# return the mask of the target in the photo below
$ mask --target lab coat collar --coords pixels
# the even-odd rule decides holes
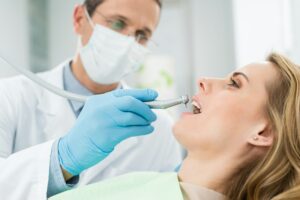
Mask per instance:
[[[53,93],[45,89],[41,88],[42,90],[42,94],[40,97],[38,104],[38,109],[45,112],[50,115],[55,115],[59,112],[61,112],[59,107],[56,106],[58,105],[52,102],[68,103],[68,100]],[[63,72],[65,67],[69,66],[71,61],[71,59],[69,59],[64,62],[55,68],[53,70],[38,74],[40,77],[53,85],[61,89],[64,89],[64,74]],[[126,89],[130,89],[126,82],[122,80],[118,88]],[[71,108],[69,104],[70,110]]]
[[[76,118],[74,113],[67,99],[59,96],[45,89],[41,88],[41,94],[38,99],[37,112],[41,112],[40,117],[41,117],[40,121],[43,121],[42,129],[44,133],[49,137],[47,138],[56,139],[62,136],[68,132],[70,128],[74,125]],[[38,75],[44,80],[61,89],[63,89],[63,67],[71,60],[68,60],[52,70]]]
[[[66,99],[55,94],[41,87],[41,94],[39,99],[38,102],[37,108],[41,111],[50,115],[55,115],[59,112],[61,112],[59,107],[57,106],[62,104],[60,103],[68,103]],[[66,64],[69,63],[69,59],[68,61],[62,63],[62,64],[50,71],[39,73],[38,76],[49,83],[61,89],[63,89],[63,69]]]
[[[90,96],[94,94],[90,91],[79,82],[74,75],[71,69],[71,60],[63,69],[63,87],[66,91],[77,94],[85,96]],[[77,113],[81,110],[84,105],[84,103],[76,101],[69,100],[69,102],[71,105],[74,112]],[[120,83],[117,88],[117,89],[121,89],[124,88],[122,83]]]
[[[63,88],[67,91],[72,93],[81,94],[79,95],[90,96],[94,94],[90,91],[79,82],[74,75],[71,69],[71,62],[69,62],[63,69]],[[82,108],[84,105],[84,103],[76,101],[69,100],[69,102],[71,105],[75,113],[79,113]]]

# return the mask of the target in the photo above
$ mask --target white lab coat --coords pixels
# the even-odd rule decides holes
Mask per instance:
[[[69,103],[66,99],[55,95],[38,86],[23,76],[19,76],[13,78],[5,79],[0,81],[0,199],[11,200],[41,200],[46,199],[48,180],[51,149],[54,140],[62,136],[68,132],[75,122],[76,118]],[[163,111],[156,111],[158,119],[154,124],[155,132],[147,136],[131,138],[121,143],[104,161],[82,173],[79,185],[95,182],[110,177],[126,173],[132,171],[168,171],[173,169],[181,160],[180,148],[178,144],[175,140],[171,132],[171,121],[167,114]],[[62,64],[53,70],[45,73],[40,74],[41,77],[57,87],[63,88],[63,67],[69,63],[69,61]]]

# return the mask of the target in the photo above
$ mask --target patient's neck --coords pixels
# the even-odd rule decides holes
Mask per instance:
[[[232,159],[221,157],[213,159],[203,158],[198,158],[198,156],[194,156],[189,154],[183,163],[179,172],[179,177],[180,181],[197,185],[219,192],[224,194],[226,191],[228,183],[238,164],[231,161],[234,159]]]

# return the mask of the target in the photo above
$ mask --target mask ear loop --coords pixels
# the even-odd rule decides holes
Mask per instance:
[[[89,23],[94,30],[95,25],[90,16],[88,12],[86,7],[84,7],[84,12],[87,18]]]
[[[86,7],[84,5],[84,13],[88,21],[92,28],[93,30],[95,26],[95,25],[90,16],[88,12]],[[82,38],[80,36],[78,39],[78,45],[77,45],[79,49],[83,48],[82,42]]]

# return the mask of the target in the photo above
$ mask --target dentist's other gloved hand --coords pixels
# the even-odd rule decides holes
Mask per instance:
[[[101,161],[113,151],[116,145],[130,137],[145,135],[151,133],[154,129],[150,124],[156,120],[156,116],[150,108],[145,104],[143,102],[155,100],[158,96],[157,92],[147,89],[149,90],[118,90],[101,95],[90,97],[87,101],[80,115],[77,120],[75,125],[68,134],[59,140],[58,147],[58,152],[60,163],[63,169],[73,175],[78,175],[84,170],[93,166]]]

